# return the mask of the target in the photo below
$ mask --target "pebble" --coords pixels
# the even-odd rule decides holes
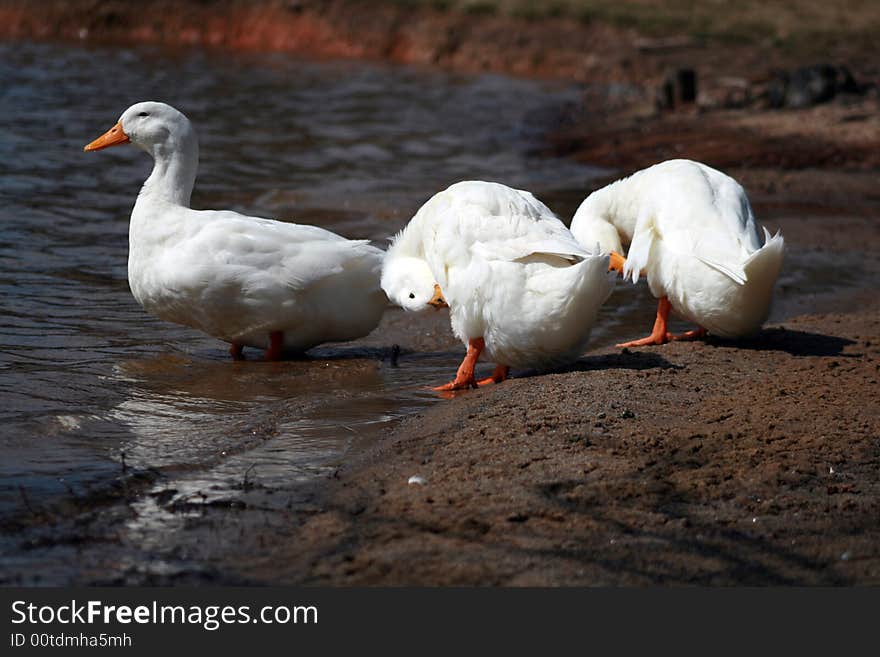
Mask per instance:
[[[409,485],[418,485],[422,486],[426,484],[426,480],[422,477],[417,475],[412,475],[414,476],[409,477],[408,482]]]

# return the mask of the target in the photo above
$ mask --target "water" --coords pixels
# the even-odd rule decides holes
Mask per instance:
[[[407,68],[360,64],[307,62],[283,56],[19,44],[0,45],[0,283],[2,294],[0,366],[0,449],[0,519],[68,497],[89,495],[126,469],[158,469],[174,478],[179,494],[225,495],[247,472],[264,483],[312,476],[345,452],[354,440],[375,435],[399,418],[437,400],[422,384],[447,381],[461,356],[443,315],[416,319],[390,312],[379,332],[358,344],[317,349],[314,359],[276,364],[230,362],[220,341],[149,317],[131,297],[126,280],[128,214],[152,162],[132,146],[86,155],[81,146],[109,128],[128,105],[143,99],[165,100],[190,115],[200,136],[201,165],[192,204],[321,225],[351,237],[383,241],[403,225],[420,203],[450,183],[467,178],[495,179],[536,191],[581,188],[596,171],[571,162],[531,158],[528,153],[547,123],[534,119],[578,98],[575,88],[493,76],[467,77]],[[387,355],[394,341],[426,353],[404,353],[401,367],[393,367]]]
[[[124,532],[144,545],[166,541],[182,522],[169,506],[232,498],[253,483],[288,486],[327,474],[354,444],[371,441],[401,418],[439,400],[423,387],[450,379],[463,351],[450,334],[446,314],[388,312],[378,331],[354,344],[319,347],[309,359],[279,363],[231,362],[221,341],[149,317],[132,298],[126,280],[128,215],[152,162],[132,146],[85,155],[81,147],[109,128],[128,105],[144,99],[165,100],[191,117],[201,138],[201,165],[192,204],[198,208],[221,208],[321,225],[345,235],[384,243],[431,194],[460,179],[486,179],[529,189],[568,218],[599,170],[568,161],[529,156],[558,108],[579,99],[575,87],[492,76],[463,76],[402,67],[295,60],[287,56],[19,44],[0,44],[0,441],[0,524],[6,526],[70,499],[89,500],[123,475],[161,473],[125,523]],[[595,347],[648,333],[656,304],[644,287],[620,286],[594,332]],[[0,547],[8,566],[58,582],[70,576],[55,554],[20,553],[19,537],[4,531]],[[810,268],[794,268],[781,283],[798,290],[811,284]],[[404,347],[397,368],[389,357],[392,344]],[[818,277],[827,276],[831,262],[818,261]]]

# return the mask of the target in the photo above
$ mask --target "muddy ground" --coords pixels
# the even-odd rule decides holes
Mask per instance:
[[[768,327],[754,339],[735,344],[712,340],[622,351],[612,348],[589,354],[568,372],[520,378],[459,396],[403,423],[393,435],[340,470],[315,513],[296,532],[294,541],[276,546],[244,571],[258,578],[279,563],[287,581],[341,584],[635,585],[653,584],[880,584],[880,305],[876,293],[880,239],[875,218],[829,217],[813,220],[789,215],[773,222],[785,232],[790,249],[821,247],[840,254],[841,267],[855,258],[865,286],[812,299],[813,311]],[[423,485],[407,484],[413,474],[426,480]]]
[[[567,373],[518,380],[462,397],[406,422],[387,442],[344,471],[322,510],[305,524],[294,542],[270,557],[298,581],[341,584],[639,585],[644,584],[880,584],[880,440],[877,395],[880,318],[876,304],[855,313],[800,316],[744,344],[676,344],[633,352],[592,354]],[[407,485],[411,474],[425,478],[425,485]]]
[[[807,297],[782,294],[785,320],[738,344],[710,340],[625,351],[609,348],[589,353],[567,372],[513,378],[503,384],[461,394],[405,421],[379,443],[356,448],[315,485],[268,490],[243,480],[241,495],[232,500],[167,508],[181,520],[173,542],[124,543],[116,529],[135,515],[145,489],[163,477],[162,473],[137,473],[101,499],[25,519],[6,530],[28,532],[24,550],[80,561],[79,583],[414,584],[441,585],[880,584],[880,299],[880,192],[878,186],[880,118],[876,91],[801,110],[693,105],[657,112],[652,93],[664,70],[696,61],[709,90],[726,74],[743,75],[748,87],[774,65],[791,65],[798,57],[747,44],[732,54],[716,48],[703,54],[690,42],[670,48],[639,46],[632,30],[556,19],[509,34],[510,18],[448,15],[438,30],[435,10],[381,9],[362,25],[360,45],[352,45],[354,18],[346,3],[272,3],[274,13],[233,32],[221,23],[205,22],[202,30],[168,28],[175,15],[135,26],[121,3],[52,2],[49,19],[36,23],[21,2],[3,1],[5,37],[164,40],[230,47],[290,46],[271,31],[300,17],[301,41],[318,54],[385,59],[461,68],[633,83],[635,91],[623,102],[601,93],[556,123],[545,150],[613,168],[610,178],[670,157],[692,157],[725,169],[745,184],[761,221],[784,232],[788,249],[820,253],[851,274],[849,283]],[[386,318],[403,350],[398,366],[406,367],[408,352],[457,348],[437,315],[408,333],[399,314]],[[839,49],[865,81],[877,80],[874,60],[842,43]],[[397,26],[389,41],[387,17],[405,10],[419,19]],[[246,14],[253,3],[216,3]],[[183,3],[193,13],[202,3]]]

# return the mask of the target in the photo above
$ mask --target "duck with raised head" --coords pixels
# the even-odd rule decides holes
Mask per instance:
[[[510,368],[549,369],[575,361],[583,352],[599,309],[614,288],[614,273],[609,274],[609,254],[593,253],[579,244],[560,220],[530,193],[492,182],[466,181],[452,185],[426,202],[402,231],[395,236],[383,266],[382,285],[391,301],[410,311],[448,304],[453,333],[466,344],[466,354],[454,380],[434,390],[453,391],[505,380]],[[491,377],[477,381],[474,370],[479,358],[486,357],[497,364]]]
[[[384,252],[363,240],[350,240],[318,227],[243,215],[232,211],[190,209],[190,198],[197,172],[199,151],[195,129],[184,114],[163,102],[140,102],[128,108],[112,128],[83,148],[88,152],[131,142],[154,157],[154,165],[137,198],[130,220],[128,274],[132,294],[145,310],[165,320],[195,328],[229,343],[232,356],[239,360],[244,346],[265,349],[266,360],[278,360],[284,352],[302,352],[323,342],[346,341],[366,335],[376,327],[388,303],[378,283]]]
[[[592,193],[581,203],[571,223],[571,233],[585,246],[598,244],[611,253],[611,266],[635,283],[644,274],[653,296],[659,299],[654,326],[650,336],[617,345],[623,347],[663,344],[671,340],[700,338],[708,333],[731,339],[756,334],[769,315],[775,282],[782,268],[785,242],[779,232],[772,237],[766,229],[759,230],[745,190],[733,178],[702,163],[688,160],[669,160],[637,172]],[[680,335],[673,335],[666,329],[671,310],[699,327]]]

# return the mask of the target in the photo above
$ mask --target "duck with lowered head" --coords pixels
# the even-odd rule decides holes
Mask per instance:
[[[382,285],[390,300],[410,311],[448,304],[453,333],[466,345],[466,353],[454,380],[434,390],[453,391],[505,380],[511,367],[545,369],[564,365],[577,359],[583,352],[599,309],[613,289],[613,274],[609,276],[609,255],[591,252],[578,244],[563,223],[532,194],[496,183],[467,180],[451,186],[426,202],[402,231],[394,239],[383,266]],[[479,358],[488,357],[497,364],[492,376],[477,381],[474,369]]]
[[[774,286],[781,269],[784,255],[784,241],[779,232],[772,237],[766,229],[760,232],[745,190],[733,178],[702,163],[681,159],[663,162],[635,173],[594,192],[583,201],[571,222],[571,233],[585,246],[600,244],[602,249],[612,253],[612,266],[635,283],[644,273],[652,293],[659,301],[654,326],[650,336],[617,345],[623,347],[663,344],[671,340],[697,338],[709,333],[730,339],[756,333],[769,315]],[[667,321],[672,310],[699,327],[677,336],[667,332]],[[624,245],[629,247],[625,260],[622,255]]]

